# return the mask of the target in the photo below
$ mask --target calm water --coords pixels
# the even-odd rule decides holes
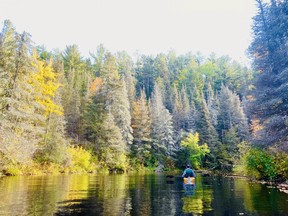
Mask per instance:
[[[107,216],[120,215],[141,215],[145,216],[152,215],[162,216],[171,215],[262,215],[288,215],[288,195],[281,192],[274,188],[268,188],[263,185],[250,183],[242,179],[236,179],[216,177],[205,177],[197,176],[196,182],[196,186],[187,188],[183,187],[182,178],[167,179],[164,175],[108,175],[102,176],[72,175],[70,176],[20,177],[5,177],[0,180],[0,215],[42,215],[46,216],[53,215],[103,215]]]

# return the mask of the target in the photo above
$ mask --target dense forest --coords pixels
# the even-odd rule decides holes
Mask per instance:
[[[44,46],[34,46],[29,32],[18,33],[11,22],[6,20],[0,36],[0,169],[4,174],[16,175],[22,173],[36,174],[41,168],[48,172],[57,171],[61,172],[128,171],[153,170],[160,171],[178,168],[189,162],[195,169],[203,168],[221,172],[236,172],[260,179],[288,179],[288,126],[287,112],[288,100],[288,57],[288,30],[288,5],[286,0],[273,1],[269,3],[257,0],[258,14],[254,17],[253,38],[249,51],[253,64],[253,70],[225,56],[218,57],[214,54],[203,56],[200,52],[177,55],[173,50],[155,55],[139,55],[133,59],[126,51],[111,53],[101,44],[86,58],[82,56],[77,45],[68,45],[64,51],[47,51]]]

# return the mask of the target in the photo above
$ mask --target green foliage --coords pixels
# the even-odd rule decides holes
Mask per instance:
[[[278,176],[280,179],[281,180],[287,180],[288,178],[288,154],[284,152],[277,152],[275,156],[275,158],[274,160],[276,164],[277,172]]]
[[[225,100],[228,106],[222,106],[222,110],[231,111],[229,117],[223,111],[219,119],[217,96],[223,83],[228,88],[243,95],[246,84],[246,78],[249,71],[226,56],[218,58],[214,54],[205,59],[199,53],[195,55],[190,53],[178,56],[172,51],[166,55],[162,53],[155,57],[142,55],[137,61],[135,67],[131,57],[125,52],[116,53],[116,58],[100,44],[95,54],[91,54],[91,58],[84,60],[77,45],[67,46],[63,52],[54,53],[46,51],[44,47],[38,47],[40,59],[32,58],[33,45],[28,33],[18,34],[11,23],[6,21],[0,37],[0,151],[9,160],[23,163],[32,157],[36,165],[30,169],[23,168],[23,172],[35,174],[43,168],[49,173],[66,172],[94,172],[94,168],[113,171],[124,171],[130,169],[129,164],[140,170],[145,167],[151,170],[164,165],[169,168],[175,168],[175,150],[179,149],[183,131],[187,133],[193,131],[201,131],[200,140],[196,140],[196,135],[189,136],[181,142],[182,148],[177,159],[184,161],[189,159],[195,168],[202,166],[203,159],[216,165],[221,159],[222,164],[227,164],[236,153],[237,138],[243,139],[241,128],[241,118],[245,119],[240,110],[240,100]],[[86,143],[93,149],[93,153],[80,147],[67,149],[68,140],[72,140],[75,144]],[[227,127],[226,121],[236,127],[234,131]],[[237,105],[238,109],[232,109],[229,105]],[[219,134],[223,140],[223,146],[219,142]],[[9,172],[17,174],[13,166]],[[222,127],[216,132],[217,125]],[[137,102],[136,95],[141,97]],[[63,110],[64,116],[60,116]]]
[[[186,149],[188,153],[188,158],[187,158],[191,164],[194,168],[199,169],[201,166],[201,160],[206,154],[210,153],[210,151],[207,145],[207,144],[200,145],[198,144],[199,140],[199,134],[197,133],[193,134],[189,134],[184,140],[182,140],[180,145]]]
[[[247,153],[245,157],[246,161],[246,168],[249,176],[253,177],[257,179],[272,180],[277,176],[277,168],[274,162],[273,157],[274,156],[269,155],[266,151],[259,149],[255,148],[251,148]]]
[[[245,175],[247,173],[245,163],[246,157],[245,157],[247,153],[250,149],[251,147],[249,143],[247,142],[242,142],[237,145],[238,150],[237,153],[238,153],[236,157],[234,157],[233,172],[238,174],[241,175]]]

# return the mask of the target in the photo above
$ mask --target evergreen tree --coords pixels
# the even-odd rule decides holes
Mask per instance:
[[[105,166],[112,168],[119,163],[119,155],[123,154],[126,149],[126,145],[123,140],[122,135],[120,129],[116,126],[113,115],[109,111],[107,107],[107,100],[106,96],[107,92],[101,78],[96,78],[91,87],[91,97],[87,106],[85,114],[85,119],[87,135],[88,140],[90,140],[95,151],[98,156],[100,161],[104,162]]]
[[[16,36],[15,28],[13,26],[11,22],[12,21],[6,20],[3,27],[2,31],[0,34],[0,95],[1,99],[0,110],[3,111],[9,107],[7,107],[8,103],[8,99],[11,95],[11,91],[13,87],[13,80],[14,74],[16,71],[16,63],[15,65],[16,59],[17,45],[15,36]]]
[[[218,120],[219,118],[219,126],[218,128],[220,136],[223,137],[223,136],[227,130],[228,132],[231,128],[235,128],[238,135],[238,137],[241,141],[246,140],[247,140],[249,134],[248,129],[248,124],[247,119],[241,106],[241,103],[239,97],[226,87],[223,84],[219,95],[219,105],[220,107]],[[237,143],[233,144],[237,146]]]
[[[75,44],[71,46],[67,46],[65,50],[62,55],[64,61],[65,79],[63,93],[62,97],[65,117],[67,124],[67,132],[76,142],[80,142],[83,138],[84,133],[83,122],[83,115],[85,108],[86,101],[89,93],[88,89],[91,83],[93,77],[92,70],[92,66],[89,60],[84,60],[81,56],[78,48]]]
[[[174,85],[173,90],[173,95],[172,93],[173,100],[172,98],[173,102],[172,112],[173,114],[173,122],[174,128],[176,132],[180,132],[180,131],[182,128],[182,122],[183,118],[182,113],[183,108],[182,105],[181,95],[178,91],[176,85]]]
[[[132,152],[139,160],[143,165],[151,156],[151,136],[150,138],[151,130],[151,122],[149,110],[147,105],[147,101],[146,96],[144,91],[142,89],[140,96],[136,102],[134,103],[133,110],[132,126],[133,130],[133,134],[134,140],[133,138]]]
[[[214,90],[213,90],[210,82],[208,82],[206,88],[205,96],[208,110],[209,110],[210,116],[211,121],[213,126],[216,128],[218,123],[218,119],[219,109],[219,103],[218,99],[214,94]]]
[[[45,116],[40,114],[43,107],[37,101],[37,93],[35,93],[31,81],[35,72],[35,68],[32,67],[31,50],[31,44],[30,35],[25,32],[21,34],[13,33],[13,29],[10,22],[7,21],[1,36],[1,62],[1,75],[7,74],[7,85],[3,84],[5,94],[2,94],[0,98],[0,104],[2,104],[2,109],[0,115],[0,150],[9,161],[25,163],[29,162],[35,152],[39,148],[38,144],[43,137],[44,129]],[[9,59],[13,61],[8,64],[4,62]],[[12,36],[14,34],[14,44]],[[15,57],[11,53],[16,53]],[[9,40],[12,43],[8,43]]]
[[[208,146],[212,153],[215,153],[219,145],[218,135],[215,128],[214,127],[211,120],[209,111],[205,100],[203,96],[200,96],[201,98],[195,101],[196,105],[196,130],[199,134],[200,140],[200,144],[207,143]]]
[[[191,112],[192,112],[189,100],[187,93],[186,87],[184,86],[183,85],[181,91],[182,109],[182,119],[183,117],[182,128],[186,131],[191,131],[192,129],[192,125],[190,124],[191,118]],[[193,122],[193,119],[192,120]]]
[[[96,77],[100,77],[101,75],[101,71],[102,71],[105,58],[105,57],[108,52],[104,47],[103,44],[100,44],[97,48],[97,49],[96,53],[90,53],[91,56],[94,61],[93,68],[94,74]]]
[[[165,55],[164,54],[161,54],[157,55],[154,62],[154,66],[156,74],[161,78],[162,82],[162,87],[161,85],[162,90],[163,100],[165,107],[170,111],[172,111],[172,101],[168,100],[170,99],[169,95],[172,93],[170,73],[167,63],[167,59]]]
[[[287,68],[288,64],[287,55],[288,47],[287,49],[288,25],[287,19],[288,11],[288,5],[286,0],[272,1],[269,3],[261,0],[257,0],[258,6],[258,13],[254,18],[254,24],[253,28],[254,34],[254,38],[249,49],[253,62],[254,67],[258,72],[254,83],[255,87],[250,105],[250,110],[253,122],[259,122],[258,129],[254,131],[255,142],[262,145],[267,146],[275,145],[279,147],[279,149],[288,149],[287,128],[287,122],[286,118],[287,114],[287,82],[288,72]]]
[[[135,90],[136,83],[134,67],[133,61],[131,57],[125,52],[118,52],[117,55],[117,63],[120,76],[125,80],[127,92],[128,92],[128,96],[130,104],[131,109],[132,107],[133,102],[134,104],[136,93],[136,88]]]
[[[33,75],[32,84],[35,90],[38,94],[36,98],[37,103],[38,103],[44,107],[42,115],[46,116],[45,133],[43,139],[39,144],[40,148],[38,152],[38,157],[41,156],[41,160],[47,161],[58,162],[63,162],[66,158],[67,141],[64,136],[65,124],[63,116],[63,109],[61,105],[60,94],[58,93],[58,89],[60,86],[57,75],[52,66],[53,64],[52,57],[49,62],[43,60],[39,60],[37,55],[34,51],[33,60],[33,65],[37,71]]]
[[[175,142],[173,139],[173,132],[172,117],[168,110],[165,108],[163,104],[161,91],[157,83],[154,87],[151,106],[152,106],[151,110],[152,124],[152,132],[153,146],[157,153],[158,159],[159,164],[163,164],[163,157],[166,156],[172,156],[175,150]]]
[[[154,87],[154,83],[156,79],[158,76],[157,71],[155,71],[154,67],[154,63],[155,59],[150,56],[144,56],[144,55],[137,61],[136,66],[136,78],[138,81],[136,87],[138,96],[142,88],[143,90],[144,88],[146,94],[148,98],[150,98]]]
[[[114,118],[116,124],[119,128],[121,132],[122,137],[126,144],[131,144],[133,139],[132,133],[131,122],[130,105],[129,103],[127,90],[125,81],[121,79],[118,71],[116,62],[116,58],[110,54],[108,54],[105,60],[102,72],[103,78],[103,82],[107,92],[106,97],[106,102],[107,108]]]

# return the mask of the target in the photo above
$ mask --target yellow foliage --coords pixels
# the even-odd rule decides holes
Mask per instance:
[[[4,173],[5,175],[14,176],[21,175],[22,173],[20,168],[21,167],[13,164],[10,164],[4,167]]]
[[[73,172],[75,172],[88,171],[90,167],[91,170],[90,163],[90,161],[92,157],[91,153],[81,147],[77,146],[78,147],[70,147],[68,148],[68,152],[71,156],[71,165],[70,170]]]
[[[50,113],[54,113],[62,116],[63,112],[63,108],[53,102],[53,99],[57,90],[60,86],[60,83],[57,82],[57,75],[54,71],[52,66],[53,60],[52,62],[52,58],[49,63],[46,62],[39,59],[36,52],[34,52],[33,55],[33,65],[37,72],[33,74],[33,76],[30,81],[35,88],[35,91],[39,93],[36,99],[37,102],[45,107],[45,114],[47,117]]]
[[[192,147],[197,146],[198,148],[199,136],[199,135],[196,131],[195,135],[191,134],[189,134],[187,138],[181,141],[181,146],[186,147],[190,147],[194,146]]]
[[[97,92],[98,90],[99,92],[99,90],[103,84],[103,80],[101,78],[97,77],[92,83],[90,87],[90,93],[93,94]]]

